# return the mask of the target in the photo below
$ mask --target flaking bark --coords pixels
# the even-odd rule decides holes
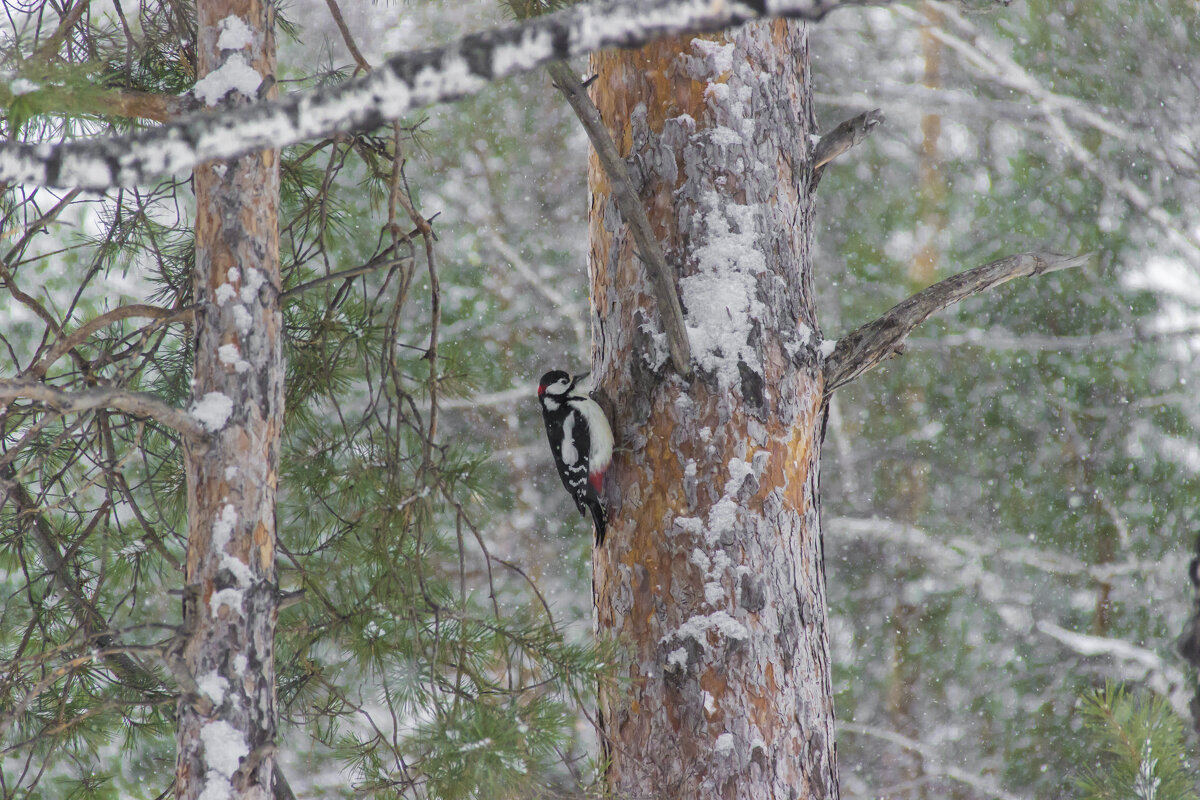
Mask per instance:
[[[192,800],[208,790],[212,795],[263,800],[272,796],[276,725],[273,642],[277,610],[275,500],[283,406],[282,332],[277,217],[279,182],[278,151],[268,150],[196,169],[195,362],[193,400],[198,403],[218,392],[232,403],[232,412],[205,446],[189,446],[186,458],[188,485],[188,547],[186,569],[184,666],[214,705],[206,715],[182,697],[179,706],[176,796]],[[223,20],[234,16],[253,30],[253,42],[239,53],[267,80],[275,74],[273,6],[260,0],[201,0],[198,4],[200,75],[209,73],[231,54],[217,48]],[[253,98],[237,97],[233,103],[249,103]]]
[[[688,383],[666,372],[666,348],[649,325],[652,291],[619,215],[604,172],[591,161],[590,263],[595,349],[593,369],[614,423],[618,448],[609,477],[610,528],[606,545],[593,556],[597,628],[630,646],[623,672],[630,684],[601,698],[609,788],[615,797],[837,798],[832,699],[818,505],[820,426],[823,392],[812,284],[812,175],[809,136],[814,126],[805,31],[796,23],[753,24],[714,39],[670,38],[636,51],[593,56],[594,98],[626,162],[634,165],[649,218],[678,273],[694,353],[695,379]],[[712,337],[736,319],[747,325],[734,353],[714,343]],[[715,293],[695,292],[696,280],[714,280]]]

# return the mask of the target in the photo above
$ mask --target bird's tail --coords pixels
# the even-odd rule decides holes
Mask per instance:
[[[595,547],[602,547],[605,538],[607,521],[607,514],[606,510],[601,502],[598,498],[591,498],[586,502],[589,508],[594,522],[595,530]]]

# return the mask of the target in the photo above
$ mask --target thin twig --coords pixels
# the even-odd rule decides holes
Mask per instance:
[[[399,259],[391,257],[390,250],[359,266],[328,274],[288,289],[280,294],[281,300],[288,300],[316,287],[332,281],[351,278],[383,268],[390,268],[406,261],[412,260],[410,255]]]
[[[945,763],[935,748],[896,732],[876,727],[846,722],[841,722],[838,727],[840,732],[872,737],[889,743],[919,754],[923,760],[925,771],[936,774],[963,784],[992,797],[1004,800],[1023,800],[1022,796],[1009,793],[986,778],[955,767]]]
[[[329,11],[350,53],[359,69],[365,72],[369,72],[373,69],[363,56],[346,24],[338,4],[335,0],[326,0]]]
[[[51,35],[35,52],[32,58],[36,60],[49,59],[56,55],[58,49],[73,27],[78,23],[84,12],[90,6],[90,0],[78,0],[61,19],[56,29]]]
[[[193,310],[176,311],[155,306],[140,304],[132,304],[113,309],[97,317],[82,325],[70,334],[57,341],[46,355],[30,368],[25,374],[30,377],[41,378],[55,361],[67,352],[74,349],[93,333],[117,321],[133,317],[148,318],[159,320],[170,318],[184,319],[191,316]]]

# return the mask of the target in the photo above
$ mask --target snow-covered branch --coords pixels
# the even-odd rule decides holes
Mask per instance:
[[[1046,620],[1040,620],[1035,624],[1038,631],[1055,640],[1082,657],[1108,656],[1119,669],[1123,680],[1142,682],[1169,702],[1175,712],[1183,719],[1188,719],[1191,713],[1189,709],[1190,693],[1188,689],[1189,683],[1181,670],[1164,662],[1157,653],[1123,640],[1070,631]]]
[[[1054,92],[988,38],[984,32],[965,17],[951,3],[929,0],[948,22],[960,30],[964,36],[958,36],[941,27],[926,28],[928,34],[956,52],[981,75],[1012,91],[1024,93],[1044,118],[1050,133],[1081,166],[1119,194],[1132,206],[1158,226],[1195,263],[1200,257],[1200,238],[1181,224],[1162,204],[1155,201],[1149,193],[1099,159],[1067,123],[1066,116],[1071,116],[1107,137],[1149,153],[1163,163],[1176,167],[1177,159],[1152,145],[1148,137],[1114,122],[1110,116],[1092,108],[1079,99]],[[914,10],[896,6],[896,13],[918,24],[923,24],[923,18]]]
[[[1034,630],[1054,639],[1082,658],[1107,656],[1121,679],[1142,682],[1169,701],[1174,709],[1186,718],[1188,699],[1187,684],[1178,668],[1167,663],[1154,651],[1120,639],[1077,633],[1046,619],[1035,619],[1030,609],[1032,597],[1019,593],[1000,575],[985,568],[983,559],[987,557],[1054,575],[1083,577],[1099,582],[1109,583],[1119,576],[1131,576],[1169,565],[1135,561],[1090,565],[1069,556],[1026,546],[1015,546],[1011,539],[981,541],[976,537],[935,538],[917,527],[887,519],[842,517],[829,520],[825,528],[835,543],[838,538],[860,538],[893,543],[920,553],[921,561],[978,594],[979,598],[1019,635],[1027,636]]]
[[[939,311],[966,298],[1018,277],[1036,276],[1060,270],[1082,266],[1091,256],[1065,256],[1049,253],[1031,252],[1009,256],[943,280],[908,298],[895,306],[879,318],[860,327],[836,343],[825,364],[825,391],[827,395],[873,368],[883,361],[902,352],[905,339],[920,324]]]
[[[838,728],[840,732],[871,737],[919,754],[923,760],[922,768],[925,773],[941,776],[968,786],[989,797],[999,798],[1003,800],[1022,800],[1022,796],[1009,793],[984,776],[963,770],[945,763],[936,748],[891,730],[848,722],[840,722]]]
[[[1035,351],[1080,352],[1108,348],[1130,347],[1138,344],[1200,337],[1200,326],[1191,325],[1155,328],[1144,328],[1134,324],[1127,329],[1080,335],[1019,334],[993,329],[973,329],[957,334],[946,334],[934,339],[910,339],[906,344],[907,350],[941,352],[964,346],[976,347],[997,351]]]
[[[721,30],[757,19],[783,17],[817,20],[836,7],[861,3],[856,0],[758,0],[754,2],[713,2],[709,0],[611,0],[578,5],[550,15],[464,37],[448,46],[395,55],[369,74],[345,83],[250,106],[189,115],[176,122],[135,135],[56,144],[0,143],[0,181],[97,189],[134,184],[185,171],[207,161],[229,159],[258,150],[282,147],[333,133],[368,129],[398,118],[412,108],[465,97],[502,78],[530,70],[547,63],[614,47],[636,47],[664,35]]]
[[[151,394],[106,387],[92,388],[74,392],[67,392],[37,381],[0,379],[0,402],[10,402],[20,399],[26,399],[46,404],[60,413],[77,413],[102,408],[114,408],[138,417],[150,418],[195,441],[202,441],[208,437],[208,432],[199,420],[180,409],[170,406]]]

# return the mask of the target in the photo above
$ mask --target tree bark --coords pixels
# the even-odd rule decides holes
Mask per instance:
[[[720,37],[664,39],[639,50],[593,55],[594,98],[632,173],[677,278],[693,352],[695,378],[689,383],[671,374],[649,279],[638,261],[602,170],[591,161],[590,264],[595,347],[593,369],[612,419],[619,449],[606,487],[611,516],[608,540],[593,558],[597,628],[628,644],[627,685],[601,697],[610,790],[618,797],[826,798],[838,795],[818,486],[824,384],[812,281],[812,181],[810,133],[814,132],[806,33],[800,24],[778,21],[749,25]]]
[[[277,607],[275,499],[283,405],[282,331],[277,213],[279,184],[278,151],[265,150],[230,161],[199,166],[194,174],[197,204],[195,230],[195,364],[192,413],[213,433],[209,445],[187,447],[188,506],[184,663],[205,698],[180,698],[179,709],[176,797],[270,798],[272,791],[276,727],[273,646]],[[199,74],[206,75],[240,59],[269,82],[275,73],[274,8],[261,0],[201,0],[197,3]],[[223,101],[229,106],[253,103],[245,83]]]

